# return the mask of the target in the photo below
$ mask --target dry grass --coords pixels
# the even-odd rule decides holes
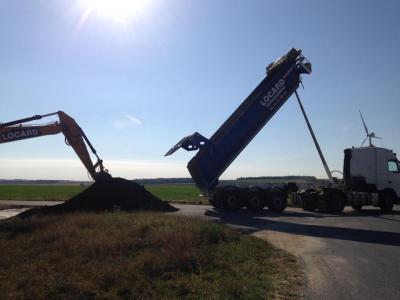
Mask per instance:
[[[299,268],[293,257],[275,249],[266,242],[239,233],[225,226],[204,221],[166,215],[145,213],[85,214],[54,216],[21,220],[17,219],[0,222],[0,292],[2,299],[115,299],[119,298],[134,299],[209,298],[216,299],[239,298],[251,299],[276,298],[296,298],[293,287],[299,283]]]

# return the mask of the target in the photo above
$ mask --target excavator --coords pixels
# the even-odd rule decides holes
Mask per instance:
[[[91,178],[97,182],[110,180],[112,177],[104,167],[103,162],[97,154],[95,149],[81,128],[74,119],[62,111],[42,115],[38,115],[5,123],[0,123],[0,144],[49,135],[54,135],[59,133],[63,133],[65,137],[65,141],[67,145],[72,147],[87,170]],[[43,125],[30,125],[25,123],[49,117],[57,114],[59,121]],[[97,162],[93,163],[87,148],[86,144],[97,158]]]

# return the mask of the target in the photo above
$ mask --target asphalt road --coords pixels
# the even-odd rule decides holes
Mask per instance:
[[[269,241],[274,245],[295,255],[304,266],[305,278],[306,282],[304,292],[304,299],[400,299],[400,206],[396,206],[394,212],[390,214],[381,214],[380,210],[371,208],[359,214],[347,208],[342,215],[336,215],[306,212],[296,208],[288,208],[282,213],[271,213],[267,211],[259,214],[253,214],[245,211],[234,213],[228,213],[216,211],[209,206],[197,205],[176,205],[180,210],[173,214],[211,219],[215,221],[225,223],[247,233]]]
[[[382,214],[379,209],[372,208],[365,210],[359,214],[350,209],[346,209],[342,215],[337,215],[306,212],[297,208],[288,208],[282,213],[271,213],[267,211],[261,214],[253,214],[245,212],[233,213],[226,213],[218,212],[209,207],[188,205],[180,207],[179,214],[212,218],[235,227],[245,232],[269,241],[274,245],[295,255],[303,263],[306,281],[304,293],[304,299],[400,299],[400,206],[396,206],[394,212],[390,214]]]

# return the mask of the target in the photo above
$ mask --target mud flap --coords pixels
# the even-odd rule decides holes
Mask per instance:
[[[166,153],[165,156],[168,156],[174,153],[180,148],[182,148],[188,151],[194,151],[204,147],[209,143],[209,140],[197,132],[193,134],[185,137],[181,140]]]

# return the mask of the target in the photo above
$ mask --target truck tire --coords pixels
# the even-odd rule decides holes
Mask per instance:
[[[393,210],[393,206],[396,199],[392,192],[385,192],[380,195],[379,204],[380,207],[383,212],[390,212]]]
[[[299,193],[300,199],[301,197],[301,202],[303,210],[308,211],[314,211],[317,207],[316,195],[317,191],[313,189],[310,189]]]
[[[360,212],[362,209],[363,205],[352,205],[352,207],[355,211]]]
[[[287,204],[287,198],[285,193],[279,189],[272,189],[268,194],[267,205],[270,210],[276,212],[281,212],[286,208]]]
[[[328,212],[338,214],[342,213],[343,210],[345,206],[345,196],[343,193],[339,192],[333,192],[328,194],[327,197],[327,202]]]
[[[302,199],[302,206],[303,210],[308,211],[315,211],[315,210],[317,207],[316,201],[310,197],[311,198]]]
[[[227,211],[235,211],[242,207],[242,202],[240,192],[238,189],[227,189],[227,190],[221,192],[221,204],[223,209]]]
[[[264,196],[263,195],[262,191],[257,188],[249,188],[246,193],[245,205],[248,210],[254,212],[258,212],[262,211],[265,206]]]
[[[220,193],[218,192],[213,195],[213,196],[209,198],[209,202],[213,207],[217,209],[221,209],[222,205],[221,206]]]

